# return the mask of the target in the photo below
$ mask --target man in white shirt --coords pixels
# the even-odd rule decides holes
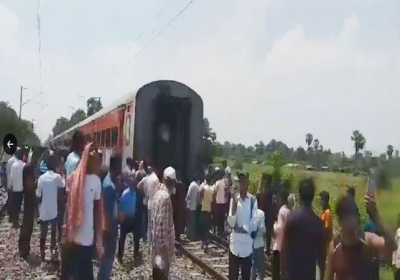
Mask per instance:
[[[18,150],[15,155],[15,160],[11,167],[10,174],[10,191],[11,201],[10,199],[11,221],[14,228],[19,228],[19,216],[21,208],[23,197],[23,171],[25,164],[22,160],[23,156],[22,150]]]
[[[152,205],[154,194],[158,191],[160,184],[159,179],[153,169],[152,172],[148,177],[144,183],[145,196],[145,200],[147,200],[148,216],[148,228],[147,232],[148,237],[148,241],[151,242],[151,236],[150,234],[152,222]]]
[[[39,215],[41,232],[40,239],[40,251],[42,264],[45,262],[45,247],[48,230],[48,226],[51,225],[51,243],[50,247],[51,251],[51,258],[54,259],[54,251],[56,247],[57,218],[58,214],[58,196],[59,190],[65,189],[65,184],[60,174],[55,173],[54,171],[56,167],[56,157],[53,155],[48,158],[46,162],[48,170],[44,174],[39,177],[36,193],[40,203]]]
[[[6,203],[6,207],[9,218],[9,222],[11,222],[12,212],[12,211],[11,204],[12,206],[11,199],[11,177],[10,179],[11,173],[11,168],[16,159],[15,155],[13,155],[8,159],[6,167],[6,185],[8,197]]]
[[[139,190],[144,194],[143,199],[143,225],[142,223],[143,227],[142,237],[144,241],[147,241],[148,220],[148,193],[146,188],[148,185],[147,186],[147,181],[149,177],[153,172],[152,166],[148,166],[147,168],[145,177],[138,183],[137,188]]]
[[[272,267],[272,275],[273,279],[278,279],[281,274],[280,255],[284,234],[283,236],[286,220],[291,211],[294,206],[295,202],[295,198],[294,194],[289,194],[289,192],[285,190],[281,190],[280,197],[280,201],[284,204],[280,207],[277,218],[273,226],[274,234],[272,249],[273,254],[271,263]]]
[[[260,209],[255,210],[255,216],[257,220],[257,233],[255,239],[254,237],[253,254],[252,279],[252,280],[256,280],[258,274],[258,279],[264,279],[265,271],[265,255],[264,251],[265,243],[265,235],[266,231],[265,224],[265,213]]]
[[[189,186],[186,197],[186,207],[188,211],[187,216],[187,225],[186,223],[187,235],[189,239],[190,240],[194,240],[196,236],[197,228],[196,221],[197,213],[197,209],[199,202],[198,196],[200,187],[197,178],[195,179],[197,180],[193,180]]]
[[[229,269],[229,280],[238,280],[239,274],[239,269],[241,269],[241,280],[250,280],[251,269],[252,265],[253,235],[257,229],[257,222],[256,211],[258,208],[256,199],[248,192],[249,180],[249,174],[245,171],[241,171],[237,173],[239,184],[239,194],[232,197],[230,204],[230,208],[228,218],[228,223],[232,230],[230,237]]]

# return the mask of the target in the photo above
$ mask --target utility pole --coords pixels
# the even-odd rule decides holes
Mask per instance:
[[[20,92],[20,97],[19,112],[19,119],[21,119],[21,115],[23,103],[22,104],[23,96],[23,90],[26,89],[28,89],[22,86],[21,85]]]

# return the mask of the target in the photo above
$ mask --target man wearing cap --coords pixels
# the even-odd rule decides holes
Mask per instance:
[[[239,276],[239,269],[241,269],[242,280],[250,280],[250,276],[252,263],[253,240],[252,235],[257,229],[257,224],[256,211],[258,208],[256,199],[248,192],[249,180],[249,174],[245,171],[239,171],[237,175],[239,183],[239,194],[234,194],[231,199],[228,219],[228,223],[232,230],[230,240],[229,267],[229,280],[237,280]]]
[[[176,174],[175,169],[171,167],[167,167],[164,171],[163,176],[163,182],[157,191],[154,195],[152,203],[151,236],[151,247],[152,251],[151,253],[153,264],[153,279],[168,279],[169,274],[170,264],[174,258],[174,253],[175,231],[173,220],[173,210],[171,200],[171,193],[176,184]]]

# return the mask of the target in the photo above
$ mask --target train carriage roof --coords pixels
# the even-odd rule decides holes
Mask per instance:
[[[102,109],[91,116],[85,119],[81,122],[77,124],[60,134],[55,137],[50,141],[56,140],[62,137],[91,122],[97,119],[106,114],[115,110],[119,107],[130,103],[136,100],[136,97],[142,95],[138,93],[143,93],[142,89],[149,86],[154,85],[158,85],[163,86],[166,84],[170,86],[177,85],[185,86],[191,93],[201,100],[201,97],[192,89],[188,86],[182,83],[176,81],[168,80],[157,80],[159,81],[154,81],[146,84],[140,87],[137,91],[133,91],[126,94],[112,102],[110,105]]]

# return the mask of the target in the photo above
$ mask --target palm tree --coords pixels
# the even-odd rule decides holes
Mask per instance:
[[[317,151],[319,146],[319,140],[318,139],[314,139],[313,144],[313,148],[314,146],[315,151]]]
[[[365,145],[366,141],[365,137],[357,130],[354,130],[352,134],[351,139],[354,143],[355,153],[355,155],[357,155],[359,151],[363,149]]]
[[[311,133],[307,133],[306,136],[306,143],[308,146],[309,147],[310,147],[313,141],[313,135]]]
[[[313,142],[313,135],[311,133],[307,133],[306,136],[306,143],[308,147],[309,156],[311,159],[311,145]]]
[[[358,131],[360,130],[354,130],[352,134],[351,139],[354,143],[355,154],[356,164],[357,168],[358,166],[358,160],[359,160],[358,156],[358,152],[364,148],[366,141],[365,137]]]
[[[387,154],[389,159],[391,159],[393,155],[394,150],[392,145],[388,145],[387,148]]]

